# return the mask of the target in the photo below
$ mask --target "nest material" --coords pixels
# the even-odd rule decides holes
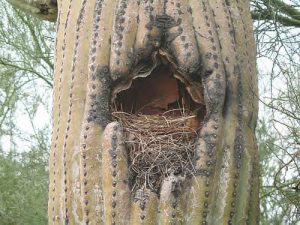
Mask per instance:
[[[124,129],[125,139],[125,143],[128,154],[129,167],[132,181],[132,190],[144,187],[148,187],[153,191],[158,193],[163,179],[172,174],[191,175],[194,171],[193,161],[195,149],[197,132],[194,128],[190,126],[190,122],[197,116],[182,114],[180,116],[168,115],[166,113],[162,115],[156,115],[130,114],[123,112],[114,112],[113,115],[122,125]]]

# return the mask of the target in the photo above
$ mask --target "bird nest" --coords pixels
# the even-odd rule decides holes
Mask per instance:
[[[196,115],[184,113],[180,113],[180,116],[174,116],[179,113],[168,112],[161,115],[130,114],[125,112],[113,112],[113,117],[122,124],[124,130],[125,140],[125,145],[128,153],[128,157],[131,185],[133,191],[143,187],[147,187],[158,194],[163,179],[171,174],[184,176],[193,174],[194,170],[194,157],[195,153],[197,130],[190,125],[195,119]]]

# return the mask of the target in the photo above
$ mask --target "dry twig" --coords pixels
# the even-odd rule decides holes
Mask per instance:
[[[197,134],[196,130],[188,126],[188,121],[194,118],[194,115],[190,115],[182,114],[178,116],[163,114],[165,115],[146,115],[140,114],[136,115],[123,112],[112,112],[113,117],[121,123],[124,129],[125,139],[125,143],[129,158],[130,170],[134,178],[133,185],[133,189],[139,188],[145,186],[158,193],[162,180],[171,174],[175,174],[190,175],[194,173],[193,161],[195,149],[195,141]]]

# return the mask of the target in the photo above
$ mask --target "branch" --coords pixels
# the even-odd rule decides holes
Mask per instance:
[[[278,22],[284,26],[289,26],[300,27],[300,13],[299,9],[297,5],[293,5],[286,3],[282,0],[264,0],[260,1],[252,0],[253,6],[252,14],[252,18],[255,20],[261,20]]]
[[[31,0],[7,0],[11,5],[24,11],[30,14],[43,20],[49,20],[47,21],[55,22],[57,17],[57,1],[55,0],[39,0],[35,1]]]
[[[275,7],[282,13],[283,13],[296,20],[300,20],[300,11],[293,6],[289,5],[281,0],[271,0],[270,3],[271,5]]]
[[[19,66],[20,65],[13,64],[9,62],[6,62],[2,59],[0,59],[0,65],[2,65],[6,67],[10,67],[15,69],[21,71],[29,72],[36,75],[38,77],[44,81],[52,88],[53,88],[53,84],[45,77],[36,71],[32,69]]]
[[[253,20],[271,20],[277,22],[278,22],[284,26],[289,26],[300,27],[300,20],[294,19],[290,17],[284,16],[279,14],[275,14],[275,13],[268,10],[262,10],[258,11],[253,11],[251,12]]]

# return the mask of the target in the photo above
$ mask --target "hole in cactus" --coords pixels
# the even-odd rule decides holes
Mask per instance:
[[[113,100],[112,109],[112,114],[113,118],[121,123],[124,129],[125,144],[128,155],[128,162],[130,174],[130,188],[134,191],[146,187],[150,189],[154,192],[159,193],[163,179],[171,175],[184,176],[191,176],[194,172],[194,167],[196,143],[196,138],[199,131],[206,112],[205,105],[200,98],[196,99],[192,98],[187,89],[184,77],[180,77],[170,64],[162,60],[159,66],[153,69],[149,75],[132,80],[129,88],[118,93]],[[201,88],[198,93],[193,96],[204,96]]]

